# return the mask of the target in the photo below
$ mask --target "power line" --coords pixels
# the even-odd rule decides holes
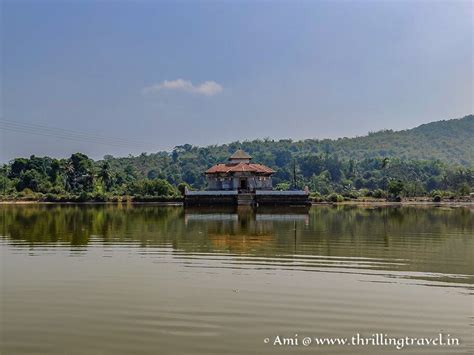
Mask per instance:
[[[91,134],[90,132],[86,132],[68,129],[64,129],[60,128],[46,126],[38,124],[28,123],[15,122],[10,120],[0,119],[0,123],[9,126],[21,128],[32,128],[37,129],[42,131],[55,132],[62,134],[71,134],[77,136],[83,136],[89,138],[104,139],[110,141],[118,142],[122,143],[124,142],[131,143],[135,143],[142,144],[144,140],[137,140],[98,135],[96,134]]]
[[[121,145],[108,142],[104,141],[94,140],[84,138],[80,138],[68,136],[63,136],[55,134],[51,134],[42,132],[33,131],[33,130],[13,128],[3,127],[0,124],[0,130],[8,131],[12,132],[29,134],[41,136],[57,138],[62,139],[79,142],[83,142],[100,144],[113,146],[118,147],[122,147],[125,145]]]
[[[80,142],[85,142],[106,145],[117,147],[124,147],[126,146],[144,149],[153,143],[135,140],[104,136],[97,135],[93,135],[89,133],[59,128],[50,127],[37,124],[25,123],[21,123],[0,119],[0,129],[6,131],[19,133],[23,133],[56,138]]]

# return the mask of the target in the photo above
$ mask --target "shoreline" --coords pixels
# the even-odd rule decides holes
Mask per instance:
[[[182,206],[185,202],[180,202],[172,201],[168,202],[152,201],[132,201],[128,202],[124,201],[123,202],[111,201],[61,201],[63,202],[33,200],[29,201],[13,200],[9,200],[5,201],[0,201],[0,205],[56,205],[146,205],[169,206]]]
[[[329,202],[325,201],[319,202],[312,202],[310,206],[373,206],[377,207],[402,206],[418,206],[435,207],[439,206],[460,207],[474,207],[474,201],[456,200],[435,202],[427,200],[417,200],[415,199],[398,202],[381,200],[370,200],[366,201],[362,200],[354,200],[338,202]],[[160,201],[146,201],[112,202],[94,201],[72,202],[56,202],[32,200],[28,201],[14,200],[7,200],[3,201],[0,201],[0,205],[138,205],[179,207],[184,206],[184,202],[172,201],[168,202]],[[209,208],[213,206],[205,206]]]
[[[334,203],[329,202],[327,203],[314,203],[311,205],[321,205],[326,204],[362,206],[381,206],[379,207],[388,206],[432,206],[434,207],[439,206],[462,207],[474,207],[474,201],[443,201],[439,202],[427,201],[403,201],[399,202],[385,201],[342,201],[344,202]]]

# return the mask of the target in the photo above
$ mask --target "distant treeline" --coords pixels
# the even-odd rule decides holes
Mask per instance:
[[[197,159],[189,159],[194,148],[189,146],[189,150],[175,149],[171,155],[161,155],[162,169],[151,169],[143,173],[130,163],[121,166],[119,159],[107,159],[95,162],[82,153],[73,154],[69,159],[56,159],[45,157],[18,158],[1,168],[0,189],[3,199],[41,199],[53,201],[102,201],[122,199],[132,196],[137,200],[170,199],[180,197],[186,186],[197,189],[205,187],[203,172],[210,164],[204,164]],[[407,161],[396,158],[369,158],[360,160],[340,159],[336,154],[320,153],[293,158],[291,154],[280,154],[280,167],[270,164],[276,171],[274,178],[274,188],[283,190],[308,186],[313,196],[317,198],[330,195],[330,199],[341,199],[336,194],[351,198],[364,196],[383,197],[438,195],[442,197],[453,197],[468,195],[473,189],[474,173],[472,169],[460,166],[451,167],[439,161]],[[134,159],[148,159],[151,157],[143,155]]]
[[[56,159],[45,157],[16,158],[1,168],[0,193],[3,199],[21,198],[59,200],[112,200],[133,197],[139,200],[178,198],[187,186],[193,189],[205,188],[204,171],[214,164],[224,162],[239,147],[253,156],[253,161],[269,166],[276,171],[273,178],[274,187],[278,189],[303,188],[307,185],[315,198],[336,194],[348,197],[372,196],[376,197],[417,196],[432,195],[442,197],[466,196],[473,189],[474,145],[474,115],[460,119],[436,122],[399,132],[383,131],[356,138],[345,138],[334,140],[318,140],[310,139],[301,141],[264,139],[203,147],[188,145],[176,146],[172,152],[161,152],[118,158],[108,155],[99,161],[94,161],[79,152],[66,159]]]

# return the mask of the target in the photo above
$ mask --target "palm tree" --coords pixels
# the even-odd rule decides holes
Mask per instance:
[[[104,162],[102,165],[98,175],[101,179],[103,183],[106,190],[107,191],[109,191],[112,186],[113,181],[112,178],[112,174],[111,170],[110,165],[108,162]]]

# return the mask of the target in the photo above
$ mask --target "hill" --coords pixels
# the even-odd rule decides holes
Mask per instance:
[[[469,115],[464,118],[430,123],[409,130],[395,131],[387,130],[369,134],[363,137],[319,140],[309,139],[300,141],[284,140],[256,140],[204,147],[198,147],[187,144],[175,147],[172,152],[160,152],[120,158],[105,155],[104,160],[94,162],[83,154],[77,153],[66,159],[56,159],[45,157],[18,158],[1,168],[0,189],[4,198],[28,198],[39,199],[45,196],[53,200],[103,200],[128,195],[146,198],[160,196],[176,196],[178,186],[182,191],[184,182],[194,188],[204,188],[206,184],[203,172],[214,164],[225,161],[239,147],[253,156],[255,162],[269,166],[277,172],[273,176],[273,185],[278,189],[289,189],[295,182],[298,188],[308,187],[316,195],[343,194],[347,197],[365,195],[381,196],[389,193],[393,196],[418,196],[443,192],[443,196],[464,196],[474,189],[474,115]]]
[[[469,115],[462,118],[440,121],[422,125],[415,128],[401,131],[385,130],[354,138],[324,139],[308,139],[300,141],[294,141],[287,139],[277,141],[268,139],[247,141],[204,147],[198,147],[187,144],[175,147],[172,153],[162,152],[148,154],[144,153],[137,157],[117,158],[110,156],[103,157],[116,169],[128,167],[136,171],[139,175],[151,177],[160,176],[164,178],[174,175],[177,181],[200,182],[203,171],[215,163],[225,161],[237,148],[242,148],[254,157],[254,161],[267,165],[278,170],[284,169],[295,160],[299,161],[310,155],[331,155],[340,160],[353,160],[360,161],[365,159],[386,158],[394,158],[406,161],[418,160],[429,161],[439,161],[451,167],[459,166],[474,167],[474,115]]]
[[[370,157],[396,157],[401,159],[422,160],[439,160],[451,164],[458,164],[466,166],[472,166],[474,162],[473,148],[474,144],[474,115],[464,116],[465,118],[440,121],[422,125],[412,129],[400,131],[387,130],[369,134],[368,136],[353,138],[345,138],[332,141],[328,140],[323,141],[332,147],[335,152],[345,157],[358,159]],[[313,142],[317,145],[318,141]]]

